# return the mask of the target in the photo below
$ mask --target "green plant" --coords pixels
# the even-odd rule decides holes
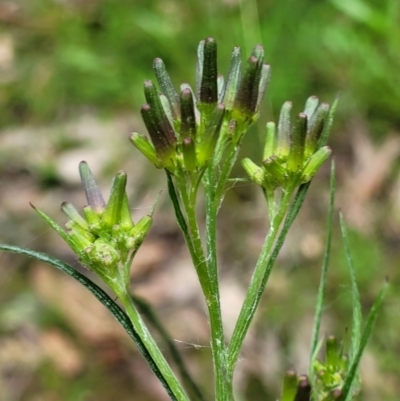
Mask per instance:
[[[165,170],[169,196],[195,268],[208,310],[211,348],[214,367],[215,387],[214,398],[219,401],[233,401],[233,376],[243,343],[285,238],[302,205],[313,177],[332,152],[326,145],[337,101],[331,107],[314,96],[307,99],[304,110],[293,119],[291,115],[292,103],[287,101],[282,107],[278,123],[269,122],[266,127],[264,148],[260,165],[247,158],[242,160],[243,167],[251,180],[262,189],[266,201],[269,228],[251,279],[232,337],[226,342],[221,312],[217,252],[217,218],[228,186],[240,180],[231,176],[244,136],[259,117],[261,104],[270,79],[270,66],[264,62],[264,48],[255,46],[243,69],[240,48],[233,49],[227,80],[217,73],[217,42],[211,37],[199,43],[195,92],[188,84],[182,84],[179,93],[175,89],[161,59],[155,59],[153,66],[159,89],[148,79],[144,84],[146,103],[140,110],[151,140],[137,133],[132,133],[131,142],[154,166]],[[127,174],[120,170],[113,180],[110,199],[105,202],[87,163],[81,162],[79,169],[88,204],[83,210],[83,216],[69,203],[62,203],[62,210],[69,218],[65,231],[41,210],[34,208],[43,219],[64,239],[86,268],[96,273],[118,298],[123,309],[95,284],[72,267],[47,255],[15,246],[0,244],[0,249],[27,255],[52,265],[68,274],[85,286],[110,310],[135,342],[173,401],[204,400],[208,398],[190,376],[173,344],[149,305],[130,293],[129,281],[132,262],[152,223],[152,213],[135,224],[131,218],[126,189]],[[341,216],[341,225],[349,263],[353,298],[353,326],[348,357],[333,336],[326,339],[326,358],[322,361],[317,358],[320,347],[319,331],[330,248],[335,187],[334,166],[332,162],[330,207],[328,225],[328,238],[320,284],[311,353],[309,377],[299,376],[292,370],[285,375],[280,401],[327,400],[349,400],[357,393],[358,383],[357,369],[384,294],[385,286],[372,307],[363,334],[361,328],[361,309],[344,221]],[[139,310],[147,316],[167,342],[185,385],[180,384],[141,317]],[[197,214],[199,189],[204,189],[206,225],[203,244]]]

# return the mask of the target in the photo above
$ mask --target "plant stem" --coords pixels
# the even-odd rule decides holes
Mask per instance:
[[[140,315],[134,305],[128,291],[124,289],[125,290],[118,291],[117,295],[123,305],[128,316],[146,348],[149,352],[155,363],[160,370],[167,383],[168,383],[175,396],[178,401],[189,401],[189,399],[170,367],[143,321]]]
[[[278,235],[280,226],[287,212],[293,190],[292,188],[287,188],[283,195],[277,211],[272,221],[258,260],[244,301],[227,352],[228,374],[232,381],[234,369],[250,324],[254,316],[261,298],[258,293],[263,290],[264,284],[267,280],[271,272],[272,268],[268,262],[271,256],[273,246]]]

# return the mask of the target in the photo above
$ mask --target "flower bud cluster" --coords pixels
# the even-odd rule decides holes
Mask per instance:
[[[278,127],[272,122],[267,123],[262,166],[258,165],[248,158],[242,159],[242,164],[250,178],[260,186],[273,190],[280,187],[284,188],[291,184],[297,186],[311,180],[321,166],[329,156],[332,150],[327,146],[318,146],[329,117],[329,105],[325,103],[320,103],[317,97],[311,96],[307,101],[303,112],[299,113],[294,122],[292,122],[291,114],[292,102],[285,102],[281,110]]]
[[[258,117],[259,108],[267,87],[270,75],[270,66],[264,63],[264,50],[262,46],[255,47],[242,74],[240,48],[235,48],[232,53],[230,68],[226,83],[223,76],[217,73],[217,43],[212,37],[200,42],[198,49],[198,59],[196,73],[196,94],[188,84],[182,84],[178,93],[173,86],[162,59],[156,58],[153,65],[159,89],[149,80],[145,81],[144,88],[146,102],[141,109],[141,114],[151,140],[136,133],[131,134],[131,141],[157,168],[164,168],[173,173],[180,171],[190,173],[204,169],[212,158],[219,142],[223,139],[234,143],[238,142],[243,134]]]
[[[66,232],[40,210],[36,209],[41,216],[58,232],[79,257],[81,262],[88,268],[101,274],[113,271],[121,262],[125,262],[126,258],[129,253],[138,249],[152,224],[152,216],[144,216],[136,225],[132,222],[126,191],[127,174],[123,171],[118,172],[114,178],[108,203],[105,202],[98,186],[87,163],[83,161],[79,164],[79,169],[88,204],[83,209],[83,217],[72,204],[65,202],[60,206],[69,219],[65,225]]]

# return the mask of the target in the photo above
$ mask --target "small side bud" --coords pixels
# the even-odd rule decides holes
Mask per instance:
[[[93,233],[98,233],[101,227],[100,216],[94,211],[92,207],[88,205],[83,208],[83,213],[86,221],[88,225],[89,231]]]
[[[96,181],[88,165],[85,161],[81,161],[79,165],[79,171],[81,179],[84,189],[86,197],[88,203],[96,213],[102,214],[105,208],[106,204],[101,193]]]
[[[128,198],[126,193],[125,193],[122,204],[121,211],[120,221],[119,225],[123,231],[127,231],[131,230],[134,226],[134,224],[132,220],[131,213],[129,206]]]
[[[105,268],[115,267],[120,260],[120,256],[117,250],[112,246],[101,239],[97,239],[93,245],[87,247],[85,251],[88,257],[94,265],[100,268],[95,270],[99,272]]]
[[[244,169],[248,175],[250,179],[258,185],[263,186],[264,184],[264,172],[262,168],[255,164],[252,160],[248,158],[244,158],[241,162],[242,165]]]
[[[272,156],[267,159],[263,161],[264,168],[268,176],[268,180],[270,180],[273,187],[278,187],[283,185],[288,178],[287,174],[287,170],[280,164],[278,159],[276,156]]]
[[[135,226],[130,232],[129,234],[130,238],[127,243],[128,249],[133,249],[139,246],[143,241],[152,225],[153,221],[152,217],[148,215],[146,215],[139,220]]]
[[[330,367],[338,369],[340,366],[341,362],[340,347],[337,340],[335,336],[329,336],[326,341],[326,364],[328,368]]]
[[[302,173],[302,182],[304,183],[310,181],[311,179],[316,173],[322,165],[329,157],[331,153],[331,148],[327,146],[325,146],[320,149],[314,154],[311,157],[309,161],[305,167]]]
[[[131,134],[129,139],[134,146],[152,163],[158,168],[162,168],[162,165],[158,159],[153,145],[146,137],[141,135],[136,132],[135,132]]]

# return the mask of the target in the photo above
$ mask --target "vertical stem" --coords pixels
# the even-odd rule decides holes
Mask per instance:
[[[127,314],[131,321],[133,326],[137,332],[146,348],[163,375],[166,381],[169,385],[175,396],[178,401],[190,401],[180,384],[177,380],[174,374],[154,340],[140,316],[140,315],[134,305],[130,296],[126,290],[122,290],[116,293],[124,307]]]
[[[289,187],[284,193],[276,214],[272,221],[258,260],[244,301],[228,348],[227,359],[228,366],[227,370],[231,381],[232,380],[234,369],[246,335],[251,322],[254,316],[260,300],[259,292],[263,290],[263,284],[269,276],[272,268],[268,263],[272,253],[272,248],[279,233],[279,229],[289,207],[291,196],[293,192]]]

